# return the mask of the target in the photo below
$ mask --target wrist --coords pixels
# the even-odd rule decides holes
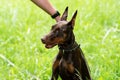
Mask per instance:
[[[55,18],[56,22],[57,22],[61,20],[60,16],[58,16]]]
[[[54,19],[59,18],[60,14],[57,10],[53,15],[50,16]]]

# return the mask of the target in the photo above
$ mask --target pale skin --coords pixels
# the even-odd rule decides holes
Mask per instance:
[[[50,0],[31,0],[32,2],[36,4],[36,5],[42,9],[47,13],[50,15],[50,16],[55,14],[57,10],[55,9],[49,1]],[[55,18],[56,22],[60,21],[60,16],[58,16]]]

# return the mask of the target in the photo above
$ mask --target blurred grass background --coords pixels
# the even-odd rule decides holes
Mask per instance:
[[[0,1],[0,80],[46,80],[50,79],[51,73],[52,63],[58,51],[57,46],[52,49],[46,49],[42,43],[41,44],[40,38],[47,33],[48,33],[51,27],[55,22],[55,20],[52,20],[50,16],[34,4],[29,0],[4,0]],[[74,32],[76,36],[76,41],[81,44],[81,48],[82,48],[87,60],[91,70],[91,73],[93,80],[120,80],[120,0],[67,0],[50,0],[50,1],[60,12],[62,14],[66,6],[69,6],[69,13],[68,20],[70,20],[75,10],[77,9],[78,11]]]

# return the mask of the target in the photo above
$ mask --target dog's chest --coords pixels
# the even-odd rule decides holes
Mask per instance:
[[[73,73],[74,75],[74,67],[73,62],[74,64],[73,57],[74,57],[73,54],[64,54],[60,61],[59,66],[59,73],[62,79],[64,80],[65,77],[67,80],[71,80],[72,78]]]

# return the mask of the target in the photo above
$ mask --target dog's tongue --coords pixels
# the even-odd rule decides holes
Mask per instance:
[[[46,48],[51,48],[53,46],[51,45],[45,45]]]

